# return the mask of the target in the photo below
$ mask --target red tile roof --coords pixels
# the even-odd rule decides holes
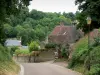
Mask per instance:
[[[56,26],[50,35],[66,35],[66,34],[71,32],[73,29],[74,28],[76,28],[72,26],[68,26],[60,25],[61,26]]]
[[[69,26],[59,25],[61,26],[56,26],[52,32],[49,36],[49,43],[51,41],[52,42],[61,43],[70,42],[68,43],[73,42],[78,39],[79,39],[79,36],[75,26]]]

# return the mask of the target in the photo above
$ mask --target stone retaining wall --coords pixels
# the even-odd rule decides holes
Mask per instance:
[[[35,60],[37,61],[35,62],[40,62],[47,61],[54,60],[54,52],[56,51],[52,50],[48,50],[50,51],[42,51],[38,57],[37,56]],[[14,59],[19,62],[24,63],[22,62],[27,63],[29,62],[29,56],[14,56]],[[34,56],[31,56],[31,62],[34,62]]]

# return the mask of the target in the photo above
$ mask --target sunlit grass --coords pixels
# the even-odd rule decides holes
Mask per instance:
[[[30,53],[28,49],[19,49],[15,51],[15,55],[29,55]]]
[[[0,62],[0,75],[13,75],[11,74],[16,75],[19,73],[20,69],[19,65],[17,64],[13,61],[3,61],[5,62],[1,61]]]

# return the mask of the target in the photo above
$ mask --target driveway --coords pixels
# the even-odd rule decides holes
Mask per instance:
[[[82,75],[78,73],[69,69],[63,67],[58,65],[46,62],[47,63],[25,63],[21,64],[24,66],[24,73],[25,71],[24,75]]]

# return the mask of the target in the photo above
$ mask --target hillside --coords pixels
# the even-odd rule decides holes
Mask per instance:
[[[11,54],[10,56],[10,51],[6,48],[1,45],[0,46],[0,75],[17,75],[20,69],[20,68],[12,59]]]
[[[90,49],[88,49],[88,36],[87,35],[78,41],[73,47],[74,51],[73,52],[72,58],[70,62],[68,67],[73,69],[74,70],[78,71],[84,74],[85,75],[100,75],[100,63],[99,65],[100,61],[100,44],[99,40],[100,42],[100,37],[98,37],[95,35],[99,33],[95,32],[96,31],[98,30],[94,30],[94,31],[90,33],[91,39],[90,38],[91,42],[90,40],[91,46],[90,44]],[[96,37],[94,40],[94,35]]]
[[[11,61],[7,62],[9,61],[3,62],[0,61],[0,75],[18,75],[18,73],[20,69],[18,65],[13,61]]]

